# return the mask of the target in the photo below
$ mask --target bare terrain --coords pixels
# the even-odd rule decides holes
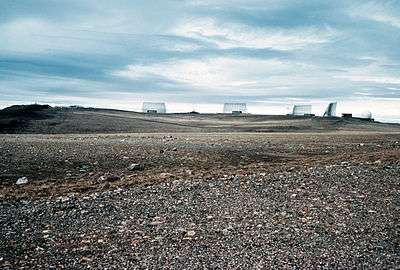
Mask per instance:
[[[215,268],[232,269],[263,268],[304,269],[396,269],[400,263],[400,126],[337,118],[270,116],[194,115],[188,114],[156,115],[104,110],[52,111],[47,109],[45,113],[8,127],[8,133],[26,134],[0,134],[0,269],[32,268],[79,269],[85,268],[108,269],[156,268],[179,269]],[[15,181],[25,176],[29,182],[18,186]]]
[[[170,133],[183,132],[187,133],[226,132],[316,132],[339,131],[400,131],[400,124],[391,124],[365,121],[357,119],[345,119],[338,117],[322,118],[324,117],[279,115],[260,115],[244,114],[240,115],[222,114],[203,114],[187,113],[165,114],[148,114],[136,112],[106,109],[84,108],[49,108],[44,105],[29,105],[25,106],[16,106],[6,110],[0,111],[0,133],[64,134],[117,133]]]

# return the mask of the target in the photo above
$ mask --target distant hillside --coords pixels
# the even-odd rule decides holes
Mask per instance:
[[[43,111],[46,111],[52,108],[51,106],[47,105],[31,104],[33,105],[15,105],[5,108],[2,110],[0,110],[0,115],[2,116],[21,117],[25,117],[34,118],[41,117]]]
[[[41,120],[53,117],[51,111],[52,107],[48,105],[31,104],[33,105],[14,105],[0,110],[0,132],[5,133],[9,132],[12,133],[22,131],[28,127],[30,122],[37,120]]]
[[[16,105],[0,110],[0,133],[36,133],[53,134],[76,133],[101,133],[130,132],[134,133],[185,132],[321,132],[341,130],[388,131],[400,131],[400,125],[365,121],[358,119],[345,119],[338,117],[325,118],[321,117],[305,116],[260,115],[198,114],[189,113],[167,114],[149,114],[127,111],[104,109],[74,107],[61,107],[53,108],[48,105],[38,105]]]

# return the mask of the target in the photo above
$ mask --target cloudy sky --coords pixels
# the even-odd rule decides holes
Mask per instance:
[[[338,112],[352,112],[356,114],[369,109],[377,119],[400,122],[400,0],[379,1],[249,0],[142,0],[0,0],[0,107],[18,103],[38,102],[62,105],[78,104],[83,105],[138,110],[142,101],[166,101],[169,111],[192,110],[218,112],[223,102],[247,102],[251,113],[286,113],[292,104],[313,104],[313,112],[320,115],[329,101],[338,101]]]

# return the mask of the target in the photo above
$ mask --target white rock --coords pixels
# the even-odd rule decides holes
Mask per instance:
[[[189,237],[193,237],[196,233],[196,232],[192,230],[188,230],[190,231],[187,231],[186,235]]]
[[[18,179],[16,183],[18,185],[20,185],[28,183],[28,181],[27,177],[22,177]]]
[[[128,170],[133,171],[140,171],[144,169],[144,165],[142,164],[137,163],[133,163],[129,165]]]

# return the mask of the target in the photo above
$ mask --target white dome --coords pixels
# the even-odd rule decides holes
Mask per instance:
[[[372,113],[369,111],[365,111],[361,113],[360,118],[371,119],[372,117]]]

